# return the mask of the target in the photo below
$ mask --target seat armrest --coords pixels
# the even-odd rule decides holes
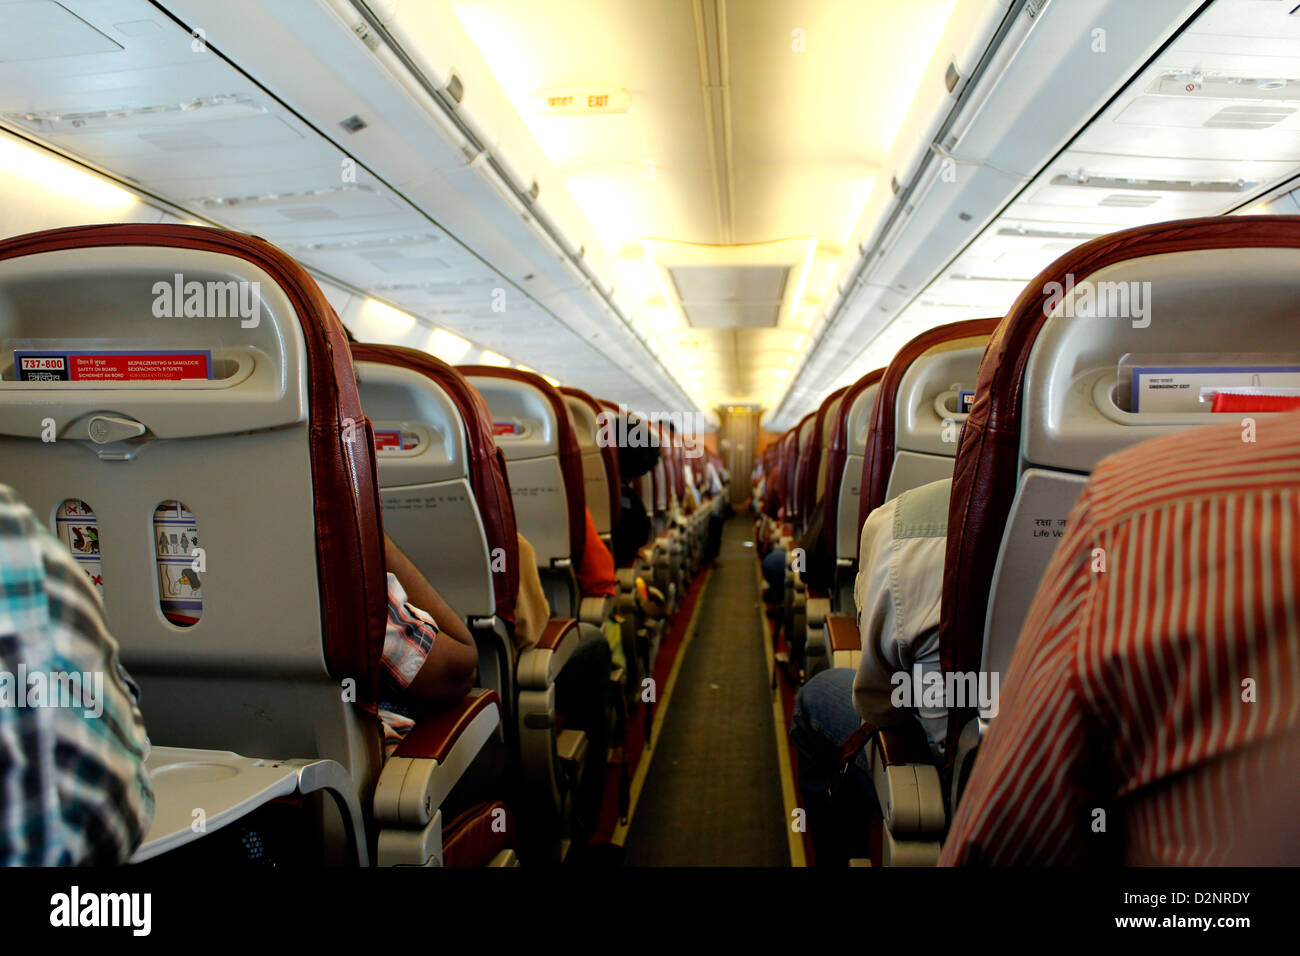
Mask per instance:
[[[384,765],[375,789],[374,812],[378,822],[409,827],[424,827],[432,818],[434,813],[498,726],[500,719],[500,701],[495,691],[488,690],[467,697],[420,720],[407,735]]]
[[[917,721],[909,719],[901,722],[894,726],[880,729],[875,738],[875,745],[879,747],[881,761],[887,766],[931,763],[933,759],[928,746],[923,729]]]
[[[520,655],[517,666],[517,683],[521,689],[544,689],[552,685],[556,678],[579,645],[581,638],[578,618],[549,620],[535,645],[526,650]]]
[[[856,619],[850,616],[833,614],[825,616],[825,628],[827,643],[832,653],[839,651],[855,651],[861,649],[859,630]]]
[[[579,618],[581,622],[600,627],[613,611],[614,603],[614,596],[600,595],[590,595],[582,597],[579,608]]]

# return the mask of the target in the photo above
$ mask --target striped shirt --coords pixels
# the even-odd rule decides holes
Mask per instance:
[[[118,662],[118,646],[106,628],[102,605],[95,589],[68,552],[6,486],[0,485],[0,865],[99,865],[125,862],[141,842],[153,817],[154,798],[144,764],[149,748],[135,687]]]
[[[1070,517],[1066,533],[1047,570],[1013,654],[1001,701],[945,844],[941,864],[1008,865],[1079,864],[1115,854],[1117,847],[1102,834],[1117,836],[1125,863],[1194,865],[1239,862],[1258,822],[1252,803],[1261,794],[1283,790],[1292,818],[1296,810],[1300,668],[1300,414],[1193,430],[1143,443],[1100,462]]]

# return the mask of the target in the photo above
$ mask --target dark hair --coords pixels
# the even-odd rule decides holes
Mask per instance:
[[[346,325],[341,326],[349,343],[356,343],[358,341],[350,330]]]
[[[625,422],[620,423],[620,440],[618,449],[620,479],[625,482],[632,481],[651,471],[658,462],[661,453],[657,443],[657,435],[651,435],[647,426],[635,415],[628,413],[624,415]],[[631,441],[633,436],[644,437],[644,443]]]

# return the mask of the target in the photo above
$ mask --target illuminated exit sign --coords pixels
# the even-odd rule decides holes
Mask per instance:
[[[623,113],[630,108],[630,95],[627,90],[609,87],[579,87],[540,91],[534,95],[542,115],[566,116]]]

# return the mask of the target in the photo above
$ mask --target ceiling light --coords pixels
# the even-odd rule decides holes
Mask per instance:
[[[503,367],[511,367],[513,363],[503,355],[494,351],[485,349],[478,358],[476,364]]]
[[[398,338],[411,329],[416,323],[415,317],[388,304],[372,298],[367,298],[363,304],[362,315],[367,325],[375,325],[381,328],[380,335],[390,338]]]
[[[39,187],[59,194],[74,201],[103,209],[124,209],[135,202],[135,197],[125,190],[54,155],[12,139],[0,138],[0,168]]]
[[[450,364],[459,364],[473,348],[472,342],[445,329],[437,328],[430,334],[426,351]]]

